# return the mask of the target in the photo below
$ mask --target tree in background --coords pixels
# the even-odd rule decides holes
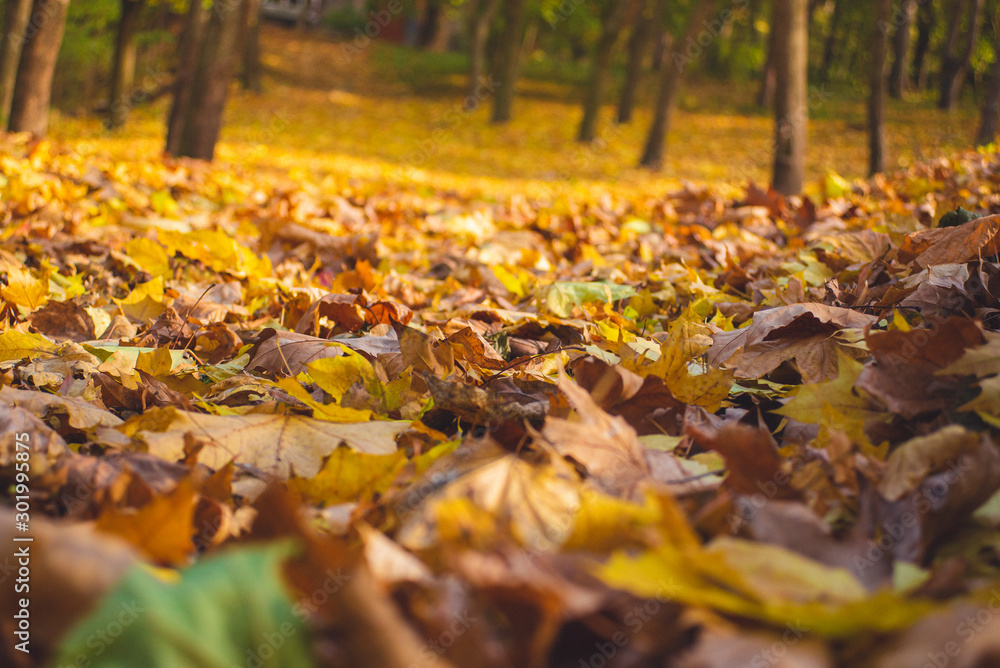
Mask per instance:
[[[525,22],[527,0],[504,0],[504,25],[499,45],[497,74],[498,73],[498,86],[494,99],[492,123],[505,123],[511,119],[513,99],[520,67],[522,44]]]
[[[28,27],[25,33],[25,42],[21,52],[13,94],[8,129],[13,132],[30,132],[37,137],[43,137],[47,131],[53,77],[66,22],[69,0],[34,0]]]
[[[892,12],[891,23],[895,25],[895,32],[893,38],[893,62],[888,81],[888,92],[893,98],[901,99],[907,88],[907,68],[911,39],[911,33],[917,10],[917,0],[903,0],[900,6]]]
[[[0,54],[0,127],[6,127],[13,95],[17,72],[25,34],[31,14],[33,0],[7,0],[4,16],[4,29]]]
[[[667,50],[668,56],[662,66],[659,89],[651,125],[640,162],[640,166],[655,170],[661,169],[666,151],[666,140],[669,133],[672,112],[682,79],[691,64],[691,58],[684,53],[695,41],[695,37],[704,29],[704,24],[713,8],[716,0],[696,0],[682,35],[677,39],[672,39],[670,46]]]
[[[884,127],[886,91],[887,85],[885,70],[888,48],[888,22],[892,9],[892,0],[875,0],[873,28],[871,32],[868,113],[869,135],[869,175],[881,174],[885,169],[885,132]]]
[[[109,110],[108,124],[111,129],[124,125],[131,110],[130,90],[134,83],[137,51],[136,42],[144,0],[121,0],[121,11],[118,24],[112,71],[108,106]]]
[[[917,37],[914,47],[913,59],[910,70],[910,82],[918,90],[925,90],[927,82],[927,55],[930,51],[932,34],[936,21],[935,7],[932,0],[927,0],[918,5],[916,20],[917,28]]]
[[[583,107],[583,114],[577,137],[578,141],[589,142],[595,139],[600,110],[611,73],[612,56],[620,34],[628,18],[629,8],[634,5],[632,0],[610,0],[605,7],[601,17],[602,28],[600,37],[594,49],[586,95]]]
[[[776,71],[777,63],[775,59],[776,37],[774,27],[774,12],[778,10],[775,7],[772,11],[772,16],[769,34],[768,36],[766,58],[760,75],[761,79],[756,100],[758,106],[765,108],[770,107],[773,103],[776,78]]]
[[[234,74],[246,17],[244,7],[246,0],[217,0],[213,6],[204,35],[195,49],[198,55],[192,76],[185,79],[183,86],[186,90],[187,105],[180,115],[175,155],[205,160],[213,160],[215,147],[219,135],[230,82]]]
[[[775,155],[772,187],[777,191],[787,195],[801,192],[804,179],[808,113],[807,96],[808,20],[807,0],[776,0],[772,29],[775,35],[776,82],[775,87]]]
[[[481,80],[484,75],[486,67],[486,45],[492,23],[500,0],[472,0],[468,9],[467,26],[469,42],[469,56],[470,60],[469,79],[467,95],[472,99],[476,98]]]
[[[260,0],[246,0],[244,10],[245,14],[243,44],[241,51],[241,60],[240,81],[244,90],[259,94],[263,91],[262,79],[263,75],[263,69],[261,61],[260,36]]]
[[[1000,3],[994,3],[987,15],[992,27],[992,37],[994,60],[992,65],[988,89],[983,105],[975,142],[977,147],[994,143],[997,133],[998,117],[1000,117]]]
[[[637,89],[642,77],[644,61],[654,37],[657,24],[662,22],[665,0],[640,0],[640,5],[634,19],[628,44],[628,57],[623,85],[617,112],[616,123],[625,124],[631,121],[634,108]]]
[[[166,152],[175,155],[181,154],[181,137],[190,104],[192,81],[198,62],[199,49],[208,23],[209,13],[202,2],[192,1],[189,6],[184,28],[179,41],[177,50],[179,61],[173,87],[173,100],[167,121]]]
[[[984,0],[953,0],[947,37],[941,57],[939,108],[943,110],[954,110],[978,37],[980,26],[980,17]],[[965,33],[960,32],[964,23],[966,27]]]

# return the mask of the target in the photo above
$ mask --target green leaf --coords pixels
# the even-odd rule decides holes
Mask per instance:
[[[608,303],[623,299],[629,298],[638,294],[631,286],[600,282],[556,282],[541,290],[539,302],[548,311],[557,317],[566,318],[571,316],[573,309],[586,303],[599,302]]]
[[[277,666],[313,666],[308,645],[304,608],[295,606],[282,581],[281,565],[294,546],[288,542],[262,547],[241,547],[197,564],[182,572],[177,582],[165,582],[140,566],[129,572],[96,611],[75,627],[64,639],[53,666],[82,665],[105,668],[198,666],[202,668],[229,668],[234,665]]]

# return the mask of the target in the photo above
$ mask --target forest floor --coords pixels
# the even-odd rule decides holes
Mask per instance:
[[[486,107],[462,113],[459,78],[443,67],[431,96],[413,93],[431,75],[406,68],[406,52],[379,45],[347,60],[340,45],[268,28],[264,95],[234,94],[215,163],[163,157],[165,102],[138,108],[126,129],[109,135],[94,118],[55,118],[48,140],[0,135],[0,481],[10,502],[0,513],[0,596],[3,666],[272,666],[491,668],[990,665],[1000,653],[1000,267],[1000,155],[962,150],[975,126],[972,108],[947,116],[918,103],[891,105],[891,143],[900,164],[883,179],[861,181],[865,146],[859,104],[834,98],[815,109],[807,197],[784,198],[748,184],[766,181],[771,122],[749,105],[750,92],[700,82],[686,91],[663,175],[632,169],[646,119],[582,150],[572,140],[579,112],[571,85],[532,80],[510,126],[490,127]]]

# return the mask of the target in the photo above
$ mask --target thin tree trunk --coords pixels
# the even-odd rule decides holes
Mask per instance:
[[[6,127],[11,105],[21,51],[33,4],[32,0],[7,0],[4,19],[3,43],[0,52],[0,127]]]
[[[994,58],[989,85],[982,109],[981,117],[976,137],[976,147],[993,144],[997,133],[998,119],[1000,115],[1000,12],[995,11],[992,17]]]
[[[431,0],[427,5],[418,27],[417,44],[418,48],[425,49],[429,49],[435,44],[438,34],[442,27],[442,23],[445,15],[440,0]]]
[[[768,39],[767,53],[765,63],[761,73],[760,87],[758,90],[756,101],[759,107],[766,108],[772,105],[774,97],[776,77],[776,68],[778,65],[775,52],[776,44],[774,14],[777,10],[776,7],[772,9],[772,17]]]
[[[602,33],[594,52],[589,82],[583,109],[583,114],[577,138],[581,142],[589,142],[595,139],[601,104],[603,102],[609,78],[614,49],[626,19],[631,0],[613,0],[606,16],[602,17]]]
[[[843,15],[843,3],[838,0],[834,0],[834,7],[831,17],[829,31],[825,40],[823,57],[819,73],[819,80],[825,83],[829,81],[830,73],[834,60],[836,54],[837,40],[840,25]]]
[[[498,71],[499,77],[498,88],[495,95],[492,118],[492,123],[505,123],[511,119],[513,101],[517,79],[519,75],[527,0],[504,0],[504,27],[499,44],[500,54]]]
[[[137,49],[136,41],[144,0],[121,0],[121,6],[113,65],[109,102],[109,110],[108,127],[113,128],[124,126],[132,107],[130,90],[134,84]]]
[[[629,51],[625,79],[619,102],[616,120],[618,124],[625,124],[631,121],[634,108],[637,89],[642,78],[643,62],[648,51],[655,31],[653,25],[663,17],[664,0],[653,0],[652,5],[644,0],[634,22],[628,45]]]
[[[180,151],[180,141],[190,102],[192,89],[190,82],[195,73],[209,16],[209,12],[201,2],[194,1],[190,3],[185,25],[178,47],[180,61],[173,86],[174,96],[167,124],[166,152],[173,155],[178,155]]]
[[[948,41],[942,59],[940,89],[938,108],[944,110],[953,110],[957,102],[977,39],[980,27],[980,16],[984,0],[967,0],[958,4],[949,29]],[[957,51],[959,27],[962,21],[961,15],[966,14],[968,27],[961,41],[962,49]],[[962,11],[966,6],[968,11]]]
[[[469,9],[468,29],[470,40],[470,67],[468,87],[468,97],[476,100],[485,71],[486,57],[486,46],[491,26],[500,0],[474,0]]]
[[[43,137],[47,131],[53,77],[66,22],[69,0],[34,0],[29,26],[25,34],[25,41],[19,62],[8,127],[11,132],[30,132],[36,137]]]
[[[868,118],[869,122],[869,176],[885,172],[885,140],[884,125],[886,94],[886,86],[885,67],[888,49],[888,34],[884,27],[888,20],[892,9],[892,0],[876,0],[874,27],[871,34],[871,43],[870,47],[871,59],[869,82]]]
[[[684,51],[697,34],[704,29],[703,25],[713,8],[716,0],[698,0],[682,36],[668,44],[665,51],[669,56],[662,65],[660,86],[651,126],[639,165],[654,170],[659,170],[662,166],[666,151],[666,140],[669,133],[672,112],[680,84],[690,62]]]
[[[243,24],[243,0],[227,0],[214,6],[202,45],[197,68],[191,82],[190,104],[184,119],[180,140],[178,155],[209,161],[213,159],[215,147],[221,128],[224,109],[239,53],[238,47]]]
[[[257,94],[263,93],[261,56],[260,45],[260,27],[259,14],[260,0],[245,0],[244,39],[243,46],[241,50],[241,60],[240,81],[243,89]]]
[[[808,113],[807,96],[807,67],[808,45],[807,0],[775,0],[774,28],[777,38],[775,53],[777,66],[775,106],[776,135],[773,186],[776,191],[787,195],[800,193],[804,179]]]
[[[888,82],[888,92],[893,98],[900,99],[906,91],[907,77],[907,67],[911,38],[911,31],[917,11],[917,0],[903,0],[901,6],[892,10],[891,23],[895,25],[895,32],[893,38],[893,63]]]
[[[925,90],[927,82],[927,55],[930,51],[932,33],[936,18],[934,6],[930,0],[919,4],[917,14],[917,37],[914,48],[913,60],[911,65],[910,78],[913,87],[918,90]]]

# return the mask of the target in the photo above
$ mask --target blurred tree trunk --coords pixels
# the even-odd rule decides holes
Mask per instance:
[[[666,151],[666,141],[670,127],[671,115],[683,76],[692,61],[683,52],[703,28],[703,24],[707,19],[715,4],[715,0],[697,0],[683,33],[678,39],[671,39],[665,51],[668,56],[662,64],[659,90],[652,122],[639,165],[654,170],[659,170],[662,166]]]
[[[241,50],[241,62],[240,81],[243,89],[258,94],[263,92],[262,79],[262,71],[260,41],[260,22],[259,18],[260,0],[245,0],[244,36],[243,46]]]
[[[619,124],[625,124],[631,121],[634,108],[637,89],[642,78],[643,62],[649,50],[650,45],[655,32],[655,25],[662,20],[665,0],[653,0],[652,3],[642,0],[639,10],[634,21],[628,44],[628,58],[625,79],[620,98],[616,119]]]
[[[198,57],[209,18],[209,12],[201,2],[194,1],[190,3],[184,29],[179,40],[177,51],[180,59],[173,87],[173,100],[167,123],[166,153],[178,155],[180,151],[180,139],[189,107],[192,89],[191,84],[198,62]]]
[[[885,147],[884,124],[887,81],[886,83],[885,70],[888,48],[888,32],[886,28],[892,9],[892,0],[875,0],[875,12],[870,47],[871,59],[869,81],[868,117],[869,125],[869,176],[885,172]]]
[[[839,1],[834,0],[834,5],[831,17],[829,31],[825,40],[823,57],[819,73],[819,78],[821,82],[828,82],[836,53],[837,41],[839,30],[843,15],[843,3]]]
[[[132,108],[131,89],[134,83],[137,51],[136,39],[145,0],[121,0],[121,6],[111,80],[108,126],[113,129],[124,125]]]
[[[775,22],[776,2],[781,0],[775,0],[775,5],[773,6],[768,39],[767,53],[765,63],[761,73],[761,79],[756,100],[758,106],[765,108],[770,107],[773,102],[775,87],[777,62],[775,53],[776,43]]]
[[[28,26],[19,61],[8,126],[10,132],[30,132],[37,137],[43,137],[47,131],[53,76],[65,27],[69,0],[34,0],[31,16],[39,19]]]
[[[601,105],[605,97],[615,45],[624,26],[632,0],[612,0],[608,10],[602,18],[602,32],[594,51],[587,91],[583,108],[583,115],[577,137],[579,142],[589,142],[595,139]]]
[[[3,44],[0,53],[0,127],[6,127],[14,90],[20,56],[24,40],[24,35],[30,18],[33,0],[7,0],[5,9],[3,35],[2,40]]]
[[[994,61],[991,70],[991,76],[986,97],[983,104],[981,116],[976,138],[976,147],[983,146],[993,143],[997,133],[998,117],[1000,117],[1000,6],[991,13],[993,33]]]
[[[807,87],[808,28],[807,17],[807,0],[776,0],[773,27],[776,36],[775,59],[777,66],[775,93],[775,121],[776,125],[773,188],[779,192],[786,195],[801,193],[804,178],[808,112]]]
[[[527,0],[504,0],[504,28],[499,42],[498,87],[494,99],[492,123],[505,123],[511,119],[512,105],[517,79],[519,74],[525,19],[525,11]]]
[[[892,10],[892,17],[886,21],[895,25],[895,32],[893,38],[893,63],[888,82],[888,92],[893,98],[900,99],[906,91],[907,77],[907,66],[911,40],[911,31],[917,11],[917,0],[903,0],[901,6]]]
[[[919,90],[925,90],[927,82],[927,55],[930,51],[932,33],[936,20],[936,15],[933,0],[928,0],[918,4],[916,23],[917,23],[917,38],[915,44],[910,76],[913,87]]]
[[[937,108],[944,110],[952,110],[956,105],[979,33],[981,12],[984,0],[957,0],[954,5],[946,45],[942,57],[940,79],[940,95]],[[966,18],[967,28],[960,42],[959,37],[963,14]]]
[[[429,0],[419,23],[417,37],[417,47],[423,49],[429,49],[435,45],[438,40],[438,36],[442,29],[442,25],[445,18],[445,12],[441,0]]]
[[[200,46],[197,65],[192,76],[188,82],[190,86],[189,101],[181,128],[177,155],[204,160],[212,160],[222,123],[222,119],[229,88],[239,56],[239,45],[244,19],[243,5],[246,0],[225,0],[214,5]]]
[[[476,99],[479,93],[479,87],[485,71],[487,41],[494,17],[500,0],[473,0],[469,8],[468,27],[470,46],[470,68],[468,88],[468,97]]]

